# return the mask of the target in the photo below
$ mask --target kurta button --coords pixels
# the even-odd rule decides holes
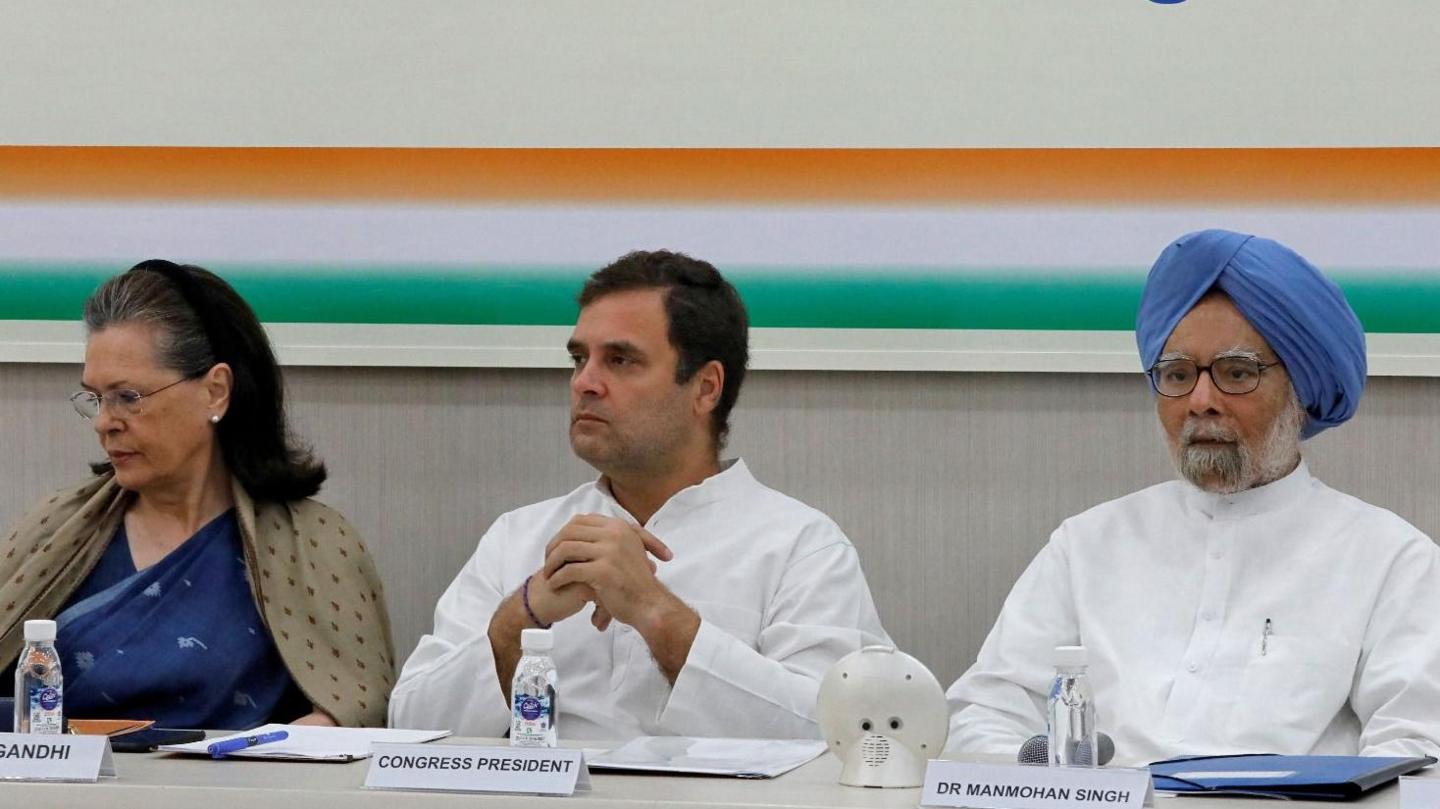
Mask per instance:
[[[1211,553],[1212,559],[1218,560],[1223,558],[1225,554],[1223,550],[1217,549]]]
[[[1186,665],[1186,670],[1191,673],[1195,673],[1199,671],[1200,667],[1198,663],[1191,662]]]
[[[1214,620],[1214,615],[1210,612],[1206,611],[1201,614],[1202,621],[1208,622]]]

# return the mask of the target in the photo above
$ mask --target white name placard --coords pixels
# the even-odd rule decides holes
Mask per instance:
[[[22,780],[94,782],[101,776],[116,776],[113,758],[108,736],[50,735],[0,733],[0,780]]]
[[[583,750],[553,748],[524,748],[421,744],[378,744],[374,744],[365,786],[374,789],[419,790],[554,795],[569,795],[591,788]]]
[[[1412,777],[1400,777],[1400,803],[1401,809],[1440,809],[1440,779]]]
[[[1149,770],[1117,768],[1053,767],[933,760],[928,763],[920,804],[933,807],[968,807],[972,809],[1139,809],[1154,802]]]

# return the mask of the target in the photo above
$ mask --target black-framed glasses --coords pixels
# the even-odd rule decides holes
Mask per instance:
[[[1236,395],[1250,393],[1257,389],[1264,371],[1281,363],[1264,363],[1249,357],[1232,356],[1216,358],[1211,364],[1203,366],[1188,358],[1179,358],[1159,361],[1146,372],[1153,388],[1159,395],[1176,398],[1189,395],[1196,386],[1201,372],[1208,372],[1215,387],[1224,393]]]
[[[87,419],[94,419],[99,415],[102,405],[109,408],[113,415],[123,417],[137,416],[143,413],[143,403],[145,399],[183,383],[198,378],[198,376],[187,376],[161,387],[145,393],[130,389],[111,390],[100,394],[86,390],[77,391],[69,399],[78,414]]]

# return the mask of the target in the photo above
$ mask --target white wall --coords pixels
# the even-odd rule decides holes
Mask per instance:
[[[6,3],[0,18],[0,143],[39,145],[249,145],[737,147],[979,146],[1413,146],[1440,143],[1440,4],[1427,0],[1196,0],[1169,6],[1138,0],[806,0],[737,2],[438,0],[405,4],[387,0],[259,0],[244,3],[82,0],[63,3]]]

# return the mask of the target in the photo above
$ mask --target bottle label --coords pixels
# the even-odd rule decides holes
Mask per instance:
[[[549,696],[517,695],[514,700],[511,734],[512,743],[522,743],[528,741],[548,745],[553,716],[551,701]]]
[[[35,686],[30,689],[29,706],[30,732],[40,734],[61,734],[63,727],[62,694],[58,688],[47,686]]]
[[[521,698],[517,704],[517,709],[522,719],[529,721],[538,720],[545,714],[547,707],[540,699],[532,696],[529,696]]]

